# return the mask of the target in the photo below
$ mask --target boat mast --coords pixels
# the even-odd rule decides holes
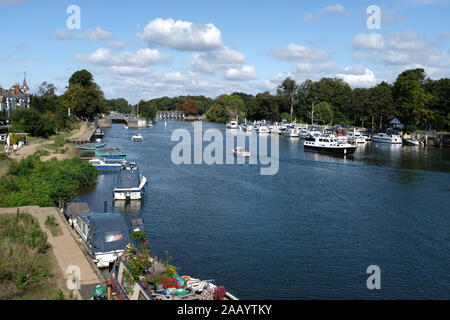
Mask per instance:
[[[313,100],[312,107],[312,127],[314,124],[313,118],[314,116],[314,102]]]

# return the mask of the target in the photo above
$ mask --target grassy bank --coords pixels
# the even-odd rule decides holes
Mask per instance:
[[[63,286],[58,285],[58,273],[56,269],[56,262],[47,242],[47,235],[41,230],[37,221],[29,214],[23,213],[19,215],[8,215],[0,216],[0,249],[2,253],[0,256],[0,299],[61,299],[66,298],[63,293],[59,288]]]
[[[42,207],[58,205],[59,200],[70,201],[72,197],[76,195],[77,190],[82,187],[95,184],[98,173],[97,169],[88,163],[77,158],[60,161],[52,160],[44,162],[40,161],[39,156],[34,155],[26,158],[17,163],[12,163],[9,168],[7,174],[0,178],[0,207],[17,207],[22,206],[37,205]]]

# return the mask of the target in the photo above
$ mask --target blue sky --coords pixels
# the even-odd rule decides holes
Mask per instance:
[[[0,86],[7,87],[22,81],[24,71],[32,92],[44,81],[56,84],[59,94],[63,93],[69,77],[75,71],[84,68],[92,72],[108,98],[125,97],[133,104],[142,99],[189,94],[201,94],[214,97],[220,94],[240,91],[254,94],[267,90],[273,92],[287,75],[299,82],[309,79],[317,80],[323,77],[336,77],[344,79],[353,87],[370,87],[382,81],[393,82],[398,73],[408,68],[423,67],[431,78],[449,77],[450,63],[450,23],[448,17],[450,0],[346,1],[233,1],[171,1],[96,0],[92,1],[0,0],[0,32],[3,40],[0,44]],[[381,10],[381,29],[369,30],[366,23],[368,16],[366,8],[376,4]],[[81,30],[69,30],[65,24],[70,15],[66,11],[71,4],[80,7]]]

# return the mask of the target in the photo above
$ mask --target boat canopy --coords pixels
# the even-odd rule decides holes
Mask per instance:
[[[104,213],[93,213],[82,216],[88,221],[90,232],[90,240],[93,252],[95,253],[100,252],[107,252],[119,250],[124,250],[127,244],[131,242],[126,221],[120,214]]]
[[[125,170],[120,173],[117,178],[116,184],[116,188],[121,189],[123,189],[136,188],[140,186],[140,175],[138,170]]]

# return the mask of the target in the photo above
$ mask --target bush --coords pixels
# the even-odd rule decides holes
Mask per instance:
[[[29,156],[29,157],[11,165],[7,176],[0,178],[0,207],[10,207],[36,205],[43,207],[58,205],[60,199],[68,203],[75,194],[78,189],[95,183],[98,173],[97,169],[86,162],[78,158],[65,160],[60,162],[55,160],[45,162],[41,162],[38,156]]]
[[[405,132],[409,134],[414,132],[418,130],[418,128],[416,126],[412,125],[407,125],[405,128]]]

